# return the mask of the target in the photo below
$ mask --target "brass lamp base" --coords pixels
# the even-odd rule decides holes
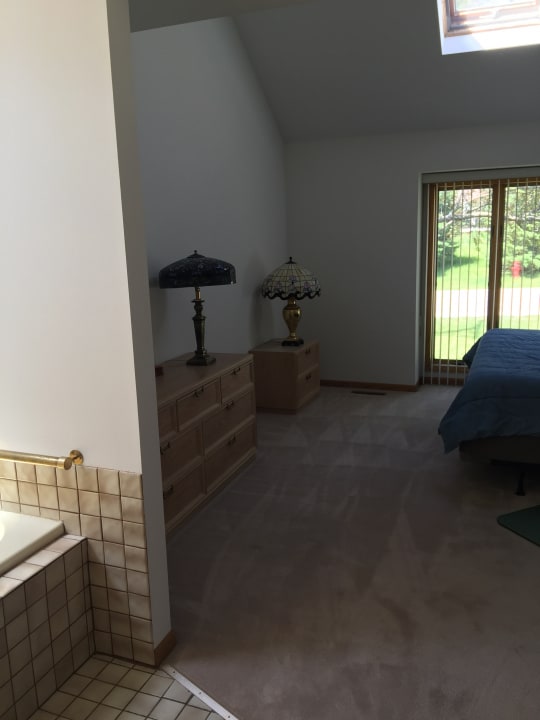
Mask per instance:
[[[301,314],[301,310],[296,301],[295,296],[289,296],[287,305],[283,309],[282,314],[285,322],[289,330],[289,336],[281,342],[282,346],[299,346],[305,343],[303,339],[298,337],[296,333],[296,329],[300,320]]]
[[[195,311],[193,318],[196,340],[197,347],[193,356],[185,364],[190,365],[204,366],[209,365],[215,362],[216,358],[209,355],[204,346],[205,324],[205,317],[202,312],[204,302],[201,297],[200,288],[196,286],[195,291],[195,299],[191,301],[194,303]]]

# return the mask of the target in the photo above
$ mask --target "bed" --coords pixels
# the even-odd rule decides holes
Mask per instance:
[[[440,422],[439,429],[446,453],[459,448],[460,454],[467,459],[493,460],[525,464],[540,464],[540,330],[493,329],[486,332],[472,347],[463,358],[469,369],[465,382]]]

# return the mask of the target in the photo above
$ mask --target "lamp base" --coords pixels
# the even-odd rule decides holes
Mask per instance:
[[[304,340],[300,338],[292,339],[288,339],[283,340],[281,344],[283,346],[299,346],[304,344]]]
[[[216,358],[207,354],[199,354],[195,353],[191,358],[187,360],[186,364],[189,365],[204,366],[212,364],[216,362]]]

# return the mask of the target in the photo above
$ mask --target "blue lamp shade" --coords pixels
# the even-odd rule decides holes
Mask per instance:
[[[215,357],[209,355],[204,345],[205,333],[205,317],[202,312],[204,300],[201,299],[200,287],[232,284],[236,282],[236,272],[233,265],[225,261],[203,256],[196,251],[192,255],[172,263],[162,269],[159,273],[159,287],[165,289],[191,287],[195,288],[194,308],[195,312],[193,319],[196,341],[196,349],[194,355],[186,361],[188,365],[208,365],[216,361]]]
[[[306,298],[313,298],[321,295],[321,288],[318,280],[312,272],[300,266],[290,257],[289,261],[280,266],[267,276],[263,282],[261,289],[263,297],[271,299],[278,298],[287,301],[287,305],[283,308],[282,314],[290,334],[281,343],[285,346],[298,346],[304,343],[303,339],[297,336],[296,331],[301,315],[301,311],[296,301]]]
[[[159,273],[159,288],[198,287],[231,284],[236,283],[236,272],[233,265],[225,261],[204,256],[196,252],[163,268]]]

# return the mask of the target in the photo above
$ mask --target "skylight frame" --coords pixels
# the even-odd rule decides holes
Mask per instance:
[[[522,0],[518,3],[494,4],[489,6],[464,10],[456,10],[457,0],[438,0],[437,4],[442,55],[540,44],[540,0]]]

